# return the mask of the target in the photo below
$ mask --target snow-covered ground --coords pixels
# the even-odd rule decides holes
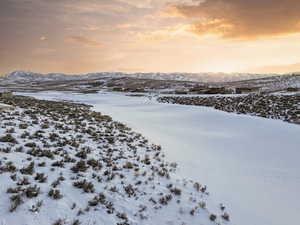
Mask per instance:
[[[232,220],[233,224],[252,225],[271,225],[298,224],[298,215],[300,208],[300,166],[299,162],[300,154],[300,126],[286,123],[281,121],[266,119],[244,115],[231,114],[205,107],[161,104],[143,97],[130,97],[118,93],[78,94],[47,92],[49,93],[28,93],[28,95],[44,99],[72,100],[94,105],[94,110],[109,114],[116,120],[127,123],[128,126],[141,133],[151,140],[161,145],[169,160],[179,162],[179,175],[196,180],[208,185],[208,189],[215,200],[226,205]]]
[[[114,121],[109,117],[89,110],[87,106],[58,102],[40,101],[23,97],[15,97],[3,100],[17,106],[15,110],[7,110],[0,112],[0,224],[5,225],[143,225],[163,224],[168,225],[186,224],[193,225],[230,225],[229,217],[223,205],[218,205],[216,211],[210,211],[210,197],[205,186],[187,179],[179,179],[174,175],[176,164],[166,162],[160,146],[151,144],[141,135],[122,124]]]
[[[5,104],[1,103],[0,102],[0,107],[10,107],[10,105]]]
[[[0,103],[0,109],[14,108],[10,105],[7,105],[7,104]]]

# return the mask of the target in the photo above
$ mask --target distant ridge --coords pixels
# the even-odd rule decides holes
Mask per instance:
[[[185,81],[204,82],[226,82],[246,80],[254,79],[258,79],[273,76],[278,76],[278,74],[259,74],[237,73],[136,73],[128,74],[130,73],[112,72],[90,73],[82,75],[69,75],[58,73],[54,73],[46,74],[36,73],[28,71],[17,70],[11,73],[6,74],[1,78],[7,79],[11,81],[40,81],[71,80],[94,79],[98,79],[110,77],[111,78],[116,78],[129,77],[141,79],[167,80]]]

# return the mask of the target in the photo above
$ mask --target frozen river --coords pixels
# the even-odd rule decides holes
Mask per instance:
[[[125,123],[136,131],[141,133],[151,141],[161,145],[169,161],[176,161],[179,165],[178,175],[190,178],[208,186],[208,190],[215,201],[226,205],[231,216],[233,224],[240,225],[275,225],[298,224],[299,220],[298,216],[300,209],[300,126],[286,123],[279,121],[241,115],[231,114],[204,107],[161,104],[143,97],[129,97],[124,94],[114,93],[84,94],[77,94],[49,92],[26,94],[44,99],[72,100],[93,105],[95,110],[111,116],[116,120]]]

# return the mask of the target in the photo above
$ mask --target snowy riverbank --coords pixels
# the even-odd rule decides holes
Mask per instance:
[[[116,93],[103,93],[86,95],[54,93],[35,93],[30,95],[45,99],[61,99],[78,101],[93,105],[95,110],[111,115],[114,119],[123,122],[156,143],[162,145],[168,160],[178,162],[180,175],[194,179],[208,185],[211,195],[218,202],[223,202],[228,206],[233,224],[254,225],[272,225],[293,224],[297,223],[300,207],[298,202],[300,185],[299,162],[300,153],[299,149],[300,143],[300,126],[277,121],[244,115],[231,114],[204,107],[160,104],[143,97],[131,97]]]
[[[212,202],[206,186],[188,179],[182,179],[175,175],[176,171],[176,164],[165,161],[163,151],[160,146],[150,143],[142,135],[135,132],[123,124],[114,121],[108,116],[90,110],[88,105],[39,100],[32,98],[18,96],[9,98],[0,98],[1,101],[16,107],[12,110],[5,110],[0,112],[0,225],[7,225],[100,225],[104,224],[111,225],[196,224],[210,225],[217,224],[230,224],[230,218],[222,204],[214,212],[210,211]]]

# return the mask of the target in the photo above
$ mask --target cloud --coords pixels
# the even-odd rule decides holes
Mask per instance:
[[[65,40],[67,43],[78,44],[86,47],[99,48],[103,47],[103,44],[95,40],[90,39],[90,38],[83,36],[70,36],[65,39]]]
[[[86,15],[116,15],[125,14],[129,12],[133,9],[137,9],[134,5],[130,4],[129,5],[126,1],[108,0],[104,0],[100,1],[96,0],[87,0],[83,1],[79,0],[74,0],[73,2],[67,1],[65,2],[64,7],[66,12],[68,13]]]
[[[119,2],[125,3],[129,5],[133,6],[137,8],[154,8],[161,7],[171,1],[169,0],[116,0]]]
[[[198,35],[212,34],[217,35],[224,39],[252,39],[300,33],[300,0],[288,0],[284,1],[280,0],[205,0],[195,0],[193,4],[185,3],[173,4],[169,5],[169,9],[163,14],[165,15],[181,17],[193,20],[189,31]]]
[[[136,34],[139,40],[144,41],[159,41],[168,40],[185,34],[186,26],[185,24],[178,24],[173,26],[163,27],[163,28],[150,31],[147,31],[137,32],[137,34]]]
[[[47,37],[46,36],[42,36],[41,35],[40,40],[43,41],[47,40]]]

